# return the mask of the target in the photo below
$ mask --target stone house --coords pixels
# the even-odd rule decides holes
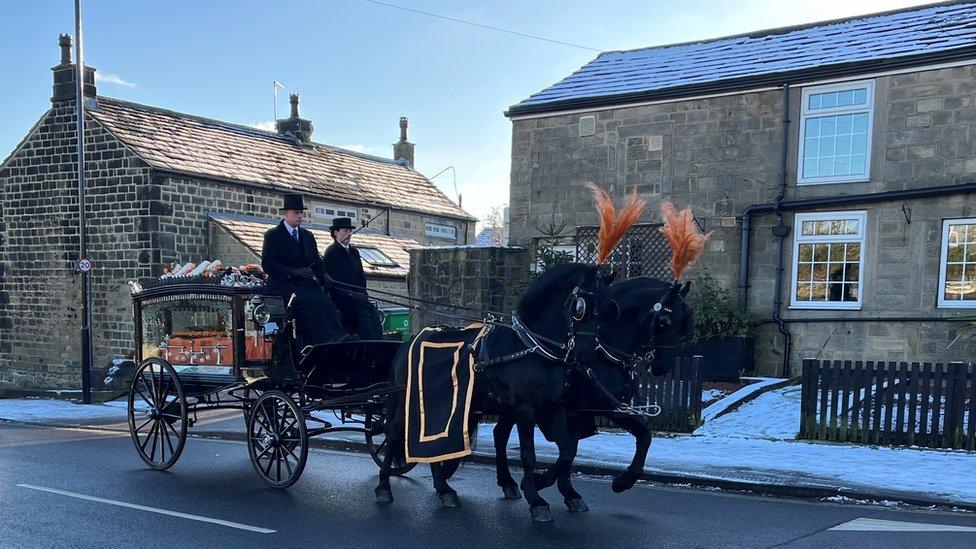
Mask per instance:
[[[370,225],[353,238],[362,249],[370,287],[405,293],[409,259],[405,247],[434,244],[456,245],[473,241],[476,221],[413,168],[414,145],[407,140],[407,118],[400,118],[400,141],[394,145],[395,161],[312,142],[312,122],[299,117],[297,95],[291,97],[291,117],[277,121],[276,133],[96,95],[94,69],[86,66],[86,210],[89,257],[95,266],[91,276],[94,368],[132,351],[132,313],[127,281],[159,276],[165,263],[219,259],[232,266],[259,260],[262,233],[278,221],[283,192],[302,192],[309,209],[311,226],[322,249],[331,242],[326,228],[333,217],[346,216]],[[0,386],[47,388],[80,385],[80,281],[74,270],[79,257],[75,80],[68,36],[61,36],[61,63],[54,67],[54,91],[50,107],[0,167]]]
[[[693,206],[699,224],[712,233],[698,271],[707,271],[763,319],[756,342],[757,371],[764,374],[798,374],[802,358],[929,361],[968,360],[972,353],[963,344],[946,348],[959,329],[958,318],[976,313],[976,69],[976,4],[970,1],[945,3],[847,19],[695,42],[628,51],[605,52],[573,74],[513,106],[505,113],[512,121],[510,244],[532,246],[550,224],[565,224],[568,250],[576,250],[580,236],[598,221],[583,182],[595,181],[620,201],[634,190],[650,202],[644,222],[658,222],[660,200]],[[638,272],[654,272],[667,257],[657,256],[655,264]]]

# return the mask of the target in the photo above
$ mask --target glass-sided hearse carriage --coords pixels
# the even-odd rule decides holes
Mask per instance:
[[[250,462],[270,485],[287,488],[301,476],[307,461],[309,438],[330,432],[349,431],[364,433],[367,448],[379,465],[385,452],[384,399],[396,389],[389,385],[390,366],[401,343],[394,341],[355,341],[303,347],[291,307],[279,297],[263,294],[263,285],[249,277],[229,275],[222,278],[166,279],[154,281],[152,287],[133,286],[133,302],[137,361],[128,398],[129,430],[138,454],[153,469],[167,469],[177,462],[186,442],[187,432],[209,409],[238,409],[244,412]],[[403,474],[413,466],[397,462],[397,472]]]

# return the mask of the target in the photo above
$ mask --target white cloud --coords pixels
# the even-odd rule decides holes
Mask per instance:
[[[369,154],[369,151],[373,148],[360,144],[354,144],[352,145],[340,145],[339,148],[359,153],[365,154]]]
[[[247,126],[263,130],[270,131],[276,131],[275,121],[268,120],[270,121],[261,121],[248,123]]]
[[[96,83],[117,85],[127,87],[137,87],[135,83],[129,82],[125,80],[121,77],[113,74],[96,72],[95,75],[95,79]]]

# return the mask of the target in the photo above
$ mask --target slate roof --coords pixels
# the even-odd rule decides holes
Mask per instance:
[[[503,230],[499,228],[485,227],[475,236],[475,245],[479,247],[490,247],[505,246]]]
[[[268,131],[99,96],[97,109],[89,110],[90,115],[153,167],[164,170],[274,187],[283,190],[292,190],[357,203],[368,203],[468,220],[476,219],[458,206],[421,174],[389,159],[365,155],[326,145],[302,146],[289,137]]]
[[[884,70],[925,63],[976,58],[976,4],[970,0],[870,15],[804,26],[770,30],[706,41],[633,50],[604,52],[570,76],[511,107],[506,115],[513,115],[610,105],[636,101],[668,98],[746,89],[761,84],[778,84],[851,71]]]
[[[372,231],[372,229],[364,229],[352,236],[352,242],[355,246],[376,248],[398,265],[394,266],[375,266],[363,261],[364,271],[367,277],[379,276],[405,278],[409,271],[409,256],[408,249],[421,246],[417,241],[407,238],[399,238]],[[278,220],[243,215],[210,213],[208,217],[217,225],[225,230],[257,256],[261,256],[264,233],[278,224]],[[319,253],[323,254],[328,246],[333,242],[327,227],[322,225],[303,223],[302,227],[311,231],[315,237]]]

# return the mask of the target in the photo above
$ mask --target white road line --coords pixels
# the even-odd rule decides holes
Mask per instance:
[[[46,492],[96,502],[166,515],[238,529],[265,534],[276,533],[276,530],[247,525],[239,523],[162,509],[97,497],[50,488],[26,484],[17,484],[18,487]]]
[[[851,531],[874,532],[886,531],[895,532],[976,532],[976,527],[971,527],[952,525],[895,521],[866,518],[860,518],[835,526],[829,529],[835,531]]]

